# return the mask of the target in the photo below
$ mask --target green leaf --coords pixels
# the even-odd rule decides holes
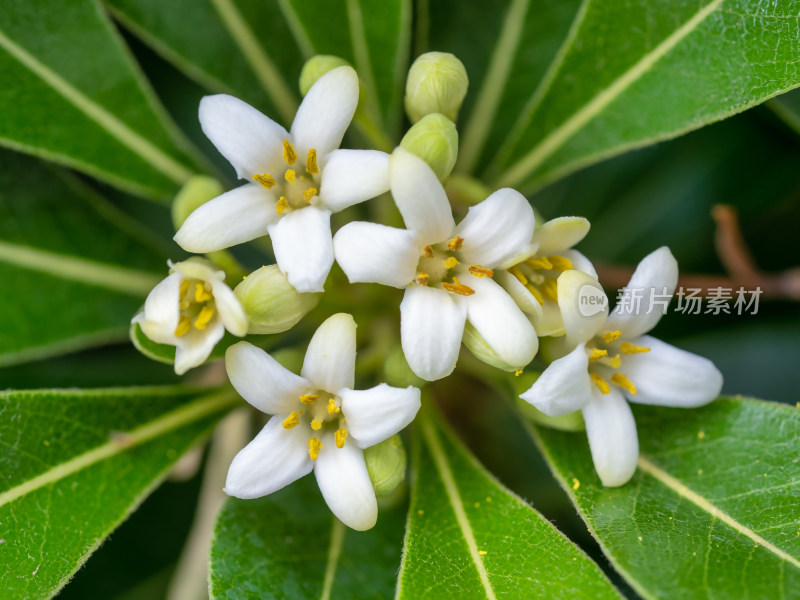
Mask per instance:
[[[377,525],[367,532],[354,532],[333,517],[322,498],[312,474],[274,494],[259,500],[228,499],[219,515],[212,544],[210,564],[210,593],[214,599],[267,599],[334,598],[338,599],[389,598],[393,595],[403,533],[403,512],[400,506],[381,510]]]
[[[143,500],[178,458],[208,432],[215,422],[239,401],[235,393],[226,391],[207,395],[187,388],[166,387],[93,390],[52,390],[3,393],[0,398],[0,438],[6,448],[0,457],[0,517],[2,541],[0,556],[0,584],[5,598],[40,598],[53,596],[113,529]]]
[[[517,598],[534,596],[553,598],[618,598],[616,591],[596,564],[524,501],[505,488],[482,467],[432,413],[423,413],[417,421],[420,426],[414,450],[415,477],[397,596],[398,600],[428,598]]]
[[[5,316],[4,325],[0,330],[0,366],[11,365],[126,337],[130,320],[152,287],[167,274],[166,258],[154,241],[98,194],[62,169],[49,167],[41,161],[3,150],[0,154],[0,187],[5,192],[0,199],[0,278],[8,283],[0,300],[0,308]]]
[[[171,195],[191,174],[191,162],[184,151],[185,143],[167,117],[114,29],[95,0],[55,0],[47,3],[9,0],[0,12],[0,97],[0,144],[70,166],[127,190],[153,197]]]
[[[800,435],[800,410],[786,406],[752,399],[720,398],[709,406],[691,411],[638,405],[634,407],[640,442],[639,470],[629,484],[619,488],[604,488],[595,474],[585,436],[531,426],[531,432],[555,474],[612,563],[638,593],[647,598],[706,598],[710,589],[719,598],[778,598],[800,588],[800,536],[797,517],[797,487],[800,482],[800,462],[797,456],[797,440]]]

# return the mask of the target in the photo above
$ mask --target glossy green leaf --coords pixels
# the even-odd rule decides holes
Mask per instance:
[[[147,495],[181,454],[198,441],[226,411],[239,402],[237,396],[230,391],[207,394],[185,388],[168,387],[162,388],[124,388],[97,390],[53,390],[3,393],[0,397],[0,440],[5,448],[0,458],[0,538],[0,585],[5,599],[52,597],[102,541]]]
[[[220,514],[216,525],[210,560],[210,594],[215,599],[332,599],[392,598],[401,551],[404,513],[401,506],[381,510],[377,525],[367,532],[354,532],[333,517],[322,498],[312,474],[274,494],[259,500],[228,499]]]
[[[156,197],[172,195],[191,174],[191,161],[182,147],[185,143],[169,120],[96,0],[55,0],[44,3],[21,0],[8,0],[0,13],[0,134],[0,144],[64,164],[136,193]]]
[[[60,168],[47,166],[39,160],[2,150],[0,154],[0,187],[5,191],[0,198],[0,278],[6,283],[0,305],[5,318],[0,333],[0,366],[9,365],[125,338],[131,318],[141,305],[152,286],[167,274],[166,259],[162,249],[133,222],[83,183]]]
[[[398,600],[430,598],[521,598],[526,597],[565,598],[619,598],[617,592],[594,563],[528,504],[505,488],[486,471],[431,412],[416,419],[421,428],[416,440],[413,460],[415,475],[397,596]]]
[[[717,598],[784,598],[800,588],[800,536],[798,522],[798,488],[800,476],[797,441],[800,437],[800,412],[796,408],[752,399],[721,398],[707,407],[690,411],[637,405],[634,410],[640,439],[640,467],[631,482],[621,488],[604,488],[595,474],[584,433],[569,434],[532,426],[531,431],[555,474],[617,570],[645,598],[706,598],[710,592]]]

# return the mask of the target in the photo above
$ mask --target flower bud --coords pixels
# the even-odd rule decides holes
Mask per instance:
[[[264,334],[277,333],[289,330],[318,303],[320,294],[312,293],[300,293],[289,283],[287,278],[275,264],[260,268],[249,275],[234,289],[234,293],[241,303],[249,320],[248,334]]]
[[[455,122],[460,108],[468,88],[468,78],[464,65],[453,54],[438,52],[429,52],[419,56],[412,65],[409,71],[406,84],[405,107],[410,120],[415,123],[427,114],[440,113]]]
[[[384,378],[387,384],[397,387],[404,387],[412,386],[421,388],[427,383],[414,374],[410,367],[400,346],[396,346],[390,350],[384,365]]]
[[[466,324],[462,341],[474,356],[483,362],[499,369],[510,372],[516,370],[516,367],[509,364],[501,359],[495,351],[473,326],[468,321]]]
[[[458,135],[455,124],[441,113],[433,113],[425,116],[411,127],[400,142],[400,146],[422,159],[433,169],[440,181],[444,182],[452,171],[455,165],[458,153]]]
[[[306,62],[301,71],[299,82],[299,87],[301,95],[305,96],[316,81],[331,70],[338,67],[349,65],[347,61],[339,57],[331,55],[316,55]]]
[[[186,182],[173,200],[171,208],[171,212],[173,224],[176,230],[179,229],[188,216],[196,209],[210,200],[222,194],[224,190],[221,184],[214,178],[204,175],[195,175]]]
[[[364,450],[364,456],[369,476],[377,496],[386,496],[393,492],[405,478],[406,464],[406,452],[402,441],[399,435],[395,435],[388,439]]]

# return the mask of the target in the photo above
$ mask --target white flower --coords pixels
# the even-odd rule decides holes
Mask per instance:
[[[199,117],[203,131],[236,170],[238,177],[251,182],[226,193],[201,206],[188,217],[174,238],[188,252],[206,253],[233,246],[268,234],[271,238],[277,264],[299,292],[321,292],[333,262],[330,214],[388,191],[389,184],[387,174],[388,154],[371,150],[337,150],[356,109],[359,91],[356,71],[344,65],[329,71],[312,86],[298,110],[290,132],[241,100],[227,95],[207,96],[200,102]]]
[[[260,497],[278,490],[313,470],[322,494],[331,510],[344,523],[355,530],[367,530],[375,524],[377,517],[377,503],[362,451],[396,434],[413,420],[420,407],[420,391],[413,387],[402,389],[382,384],[367,390],[353,390],[356,350],[355,323],[349,314],[337,314],[326,320],[314,334],[308,348],[300,376],[288,371],[264,351],[246,342],[240,342],[227,349],[226,366],[231,382],[241,396],[259,410],[274,415],[258,435],[234,459],[229,469],[225,490],[230,495],[246,499]]]
[[[351,282],[374,282],[406,290],[401,306],[401,340],[404,353],[411,368],[420,378],[433,381],[449,375],[455,367],[466,322],[488,343],[503,362],[515,368],[529,364],[538,349],[538,340],[531,324],[509,295],[492,279],[495,269],[511,264],[528,249],[534,229],[534,212],[524,197],[513,189],[501,189],[470,209],[468,215],[456,227],[446,193],[434,173],[425,162],[399,147],[390,158],[390,177],[392,194],[408,229],[404,230],[366,222],[349,223],[338,232],[334,239],[335,257]]]
[[[520,396],[547,415],[559,416],[581,409],[585,421],[593,462],[603,484],[610,487],[623,485],[633,476],[638,458],[638,438],[632,413],[626,400],[637,403],[687,408],[705,405],[718,396],[722,386],[722,375],[709,359],[681,350],[645,334],[657,324],[664,311],[657,303],[650,311],[651,300],[671,298],[677,284],[678,265],[667,247],[661,247],[640,262],[614,311],[609,316],[607,300],[597,281],[589,275],[573,270],[564,272],[558,279],[558,298],[566,331],[565,340],[571,351],[550,364],[530,389]],[[593,296],[605,299],[604,308],[589,316],[588,304],[580,305],[580,299]],[[634,301],[640,297],[638,311]]]
[[[557,291],[557,277],[564,271],[574,269],[588,274],[597,280],[597,274],[589,259],[572,247],[583,239],[590,229],[589,221],[581,217],[559,217],[546,222],[535,229],[528,255],[506,270],[498,271],[495,278],[529,317],[539,336],[563,336],[565,332],[558,304]]]
[[[204,362],[227,330],[238,337],[247,334],[248,322],[242,306],[232,291],[224,282],[225,274],[203,259],[192,258],[186,261],[177,263],[167,262],[173,272],[154,287],[146,299],[143,310],[133,318],[132,322],[139,323],[143,333],[154,342],[176,346],[174,369],[180,375]]]

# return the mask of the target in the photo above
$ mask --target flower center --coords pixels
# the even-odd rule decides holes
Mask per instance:
[[[557,289],[557,279],[560,273],[573,268],[571,261],[563,256],[554,255],[546,257],[534,256],[510,268],[509,272],[516,277],[519,281],[536,299],[541,306],[547,301],[558,302]]]
[[[311,459],[316,460],[322,447],[321,436],[327,431],[334,431],[335,446],[340,449],[344,447],[347,436],[344,416],[341,412],[341,398],[322,390],[311,390],[298,398],[299,404],[298,410],[291,412],[281,425],[286,429],[291,429],[299,425],[309,428],[308,452]]]
[[[316,149],[312,148],[308,151],[304,171],[298,172],[301,165],[296,165],[298,156],[293,146],[288,140],[284,140],[282,154],[287,167],[276,177],[269,173],[254,174],[252,178],[268,190],[274,187],[278,199],[276,203],[276,211],[280,215],[289,210],[302,208],[311,204],[313,199],[317,197],[320,177]]]
[[[469,296],[475,293],[473,289],[461,283],[459,278],[467,273],[479,278],[486,277],[493,277],[494,271],[480,265],[471,265],[467,268],[461,263],[459,251],[463,243],[464,239],[457,236],[447,242],[423,247],[417,270],[417,274],[414,281],[420,286],[439,286],[449,292],[465,296]]]
[[[184,279],[181,283],[179,293],[179,305],[180,313],[179,322],[174,332],[175,336],[180,337],[188,333],[193,327],[198,330],[205,330],[209,323],[216,314],[214,299],[210,284],[197,279]]]
[[[650,352],[650,348],[619,340],[622,331],[616,330],[604,332],[596,336],[585,345],[589,361],[589,375],[592,381],[604,395],[610,393],[610,385],[602,375],[611,372],[610,379],[611,383],[627,391],[633,395],[637,394],[636,386],[627,376],[618,370],[622,366],[624,356],[634,354]]]

